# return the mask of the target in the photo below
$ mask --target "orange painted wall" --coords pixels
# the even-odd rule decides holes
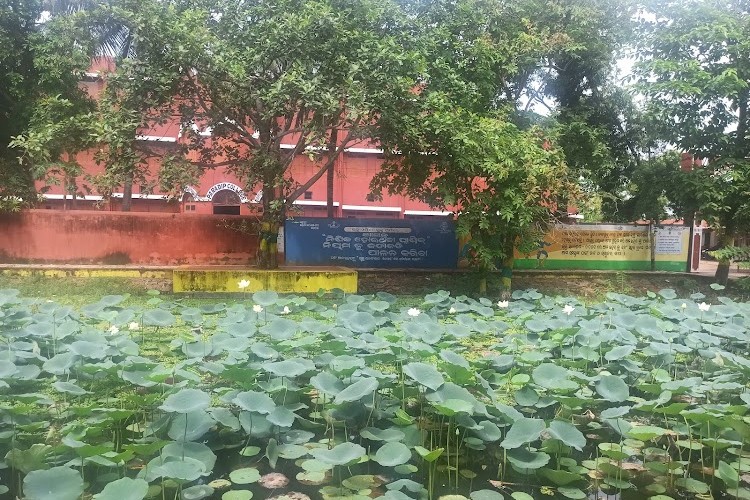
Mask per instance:
[[[257,247],[257,238],[221,226],[221,221],[241,221],[244,217],[189,214],[90,211],[29,210],[14,214],[0,214],[0,262],[140,264],[145,265],[208,264],[249,264],[254,260]]]

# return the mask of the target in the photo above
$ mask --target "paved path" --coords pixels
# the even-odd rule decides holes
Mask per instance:
[[[704,276],[714,276],[718,265],[718,261],[705,260],[701,260],[697,274]],[[736,264],[731,264],[729,278],[750,277],[750,268],[746,267],[740,267]]]

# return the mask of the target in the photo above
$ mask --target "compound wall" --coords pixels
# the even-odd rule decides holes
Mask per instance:
[[[245,218],[238,216],[225,216],[166,213],[36,210],[26,210],[16,214],[0,214],[0,263],[79,263],[163,265],[194,264],[249,264],[253,262],[257,248],[257,236],[240,233],[227,227],[227,223],[240,222]]]

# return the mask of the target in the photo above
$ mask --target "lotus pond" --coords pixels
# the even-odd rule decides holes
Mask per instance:
[[[684,298],[669,288],[640,298],[611,292],[605,301],[591,306],[571,297],[549,297],[532,290],[514,292],[510,301],[497,303],[438,291],[410,304],[387,293],[316,298],[259,292],[228,302],[193,307],[171,297],[152,296],[145,305],[128,305],[127,295],[109,295],[77,308],[0,289],[0,352],[2,493],[11,499],[66,500],[92,497],[97,500],[184,499],[404,499],[655,498],[750,498],[750,353],[750,305],[722,297],[708,305],[700,292]]]

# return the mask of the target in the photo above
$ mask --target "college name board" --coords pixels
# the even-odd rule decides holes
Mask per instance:
[[[359,219],[296,218],[285,221],[284,240],[286,263],[293,265],[329,265],[372,268],[456,268],[458,247],[453,222],[444,220]]]
[[[228,190],[232,191],[238,195],[242,203],[247,203],[248,199],[244,190],[240,187],[235,184],[228,182],[221,182],[211,187],[207,192],[205,198],[209,201],[213,199],[214,195],[220,191],[224,190]]]

